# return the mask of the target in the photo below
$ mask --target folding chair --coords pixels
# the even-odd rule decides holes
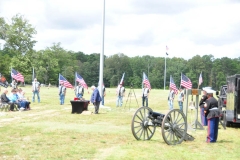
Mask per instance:
[[[2,112],[5,108],[5,111],[9,111],[10,107],[9,109],[10,105],[7,103],[2,103],[0,100],[0,109]]]

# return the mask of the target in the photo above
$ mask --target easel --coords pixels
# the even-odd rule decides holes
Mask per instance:
[[[200,130],[204,130],[203,126],[202,125],[198,120],[198,113],[199,103],[198,105],[199,99],[199,95],[201,95],[201,90],[199,89],[186,89],[185,92],[186,92],[185,95],[185,99],[183,109],[183,111],[186,116],[187,119],[187,117],[188,107],[189,95],[194,96],[196,96],[195,103],[195,108],[194,106],[195,112],[195,118],[192,124],[190,125],[193,126],[194,129],[197,129],[199,127]],[[194,104],[194,102],[191,103]]]
[[[132,86],[132,84],[129,92],[128,95],[124,109],[125,109],[126,106],[129,98],[130,96],[129,110],[130,110],[131,99],[132,91],[134,95],[137,103],[138,108],[139,107],[138,102],[136,96],[136,95]]]

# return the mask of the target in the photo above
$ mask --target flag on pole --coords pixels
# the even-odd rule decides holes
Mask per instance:
[[[35,76],[34,67],[33,68],[33,72],[32,77],[32,81],[34,81]]]
[[[24,82],[24,76],[22,74],[17,71],[13,69],[11,69],[11,77],[16,80],[19,81]]]
[[[122,76],[121,80],[119,84],[122,84],[123,86],[124,82],[125,71]]]
[[[83,78],[76,72],[75,77],[75,81],[79,82],[84,88],[88,89],[88,87]]]
[[[191,89],[192,87],[192,83],[190,79],[188,77],[181,73],[181,86],[185,87],[187,89]]]
[[[63,85],[67,88],[73,88],[73,87],[60,73],[59,76],[59,84],[62,83],[63,83]]]
[[[173,92],[176,94],[178,94],[178,90],[176,86],[172,77],[171,75],[170,77],[170,84],[169,88],[175,91]]]
[[[166,46],[166,55],[168,55],[168,50],[169,50],[168,46]]]
[[[202,83],[203,81],[202,75],[202,71],[199,77],[199,85],[198,83],[199,87]]]
[[[146,84],[149,89],[151,89],[150,80],[149,82],[148,78],[144,72],[143,73],[143,84]]]

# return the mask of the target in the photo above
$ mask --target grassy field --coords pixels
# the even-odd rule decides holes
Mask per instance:
[[[106,89],[105,105],[110,107],[112,110],[100,108],[100,114],[96,115],[71,114],[71,107],[70,100],[73,100],[74,96],[73,90],[67,88],[67,95],[65,101],[65,105],[59,105],[58,88],[53,88],[42,87],[40,95],[41,97],[41,103],[31,103],[31,110],[22,112],[0,112],[0,132],[1,136],[0,147],[0,159],[25,159],[44,160],[48,159],[71,160],[117,160],[122,159],[126,160],[167,159],[220,159],[225,160],[236,159],[240,159],[239,145],[240,143],[240,132],[238,127],[224,129],[220,126],[218,139],[218,143],[210,144],[205,143],[207,130],[189,130],[188,133],[195,137],[194,141],[183,142],[179,145],[171,146],[167,145],[162,138],[161,130],[159,127],[150,141],[137,141],[133,136],[131,132],[131,123],[133,114],[141,104],[141,89],[135,89],[134,92],[137,98],[137,102],[134,96],[128,96],[130,90],[127,87],[123,107],[116,108],[115,103],[116,102],[115,89]],[[167,98],[168,90],[151,90],[149,101],[149,107],[156,111],[164,114],[168,112]],[[22,87],[26,92],[26,96],[31,99],[32,94],[29,87]],[[188,122],[191,123],[194,114],[189,110],[188,117]],[[85,99],[90,99],[91,91],[89,90],[90,93],[85,93]],[[89,104],[89,111],[93,111],[93,106]],[[173,108],[178,108],[176,100]]]

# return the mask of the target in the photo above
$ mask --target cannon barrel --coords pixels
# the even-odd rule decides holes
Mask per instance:
[[[158,116],[162,118],[164,118],[165,114],[162,114],[157,112],[149,111],[149,115],[153,117],[153,118],[157,118]]]

